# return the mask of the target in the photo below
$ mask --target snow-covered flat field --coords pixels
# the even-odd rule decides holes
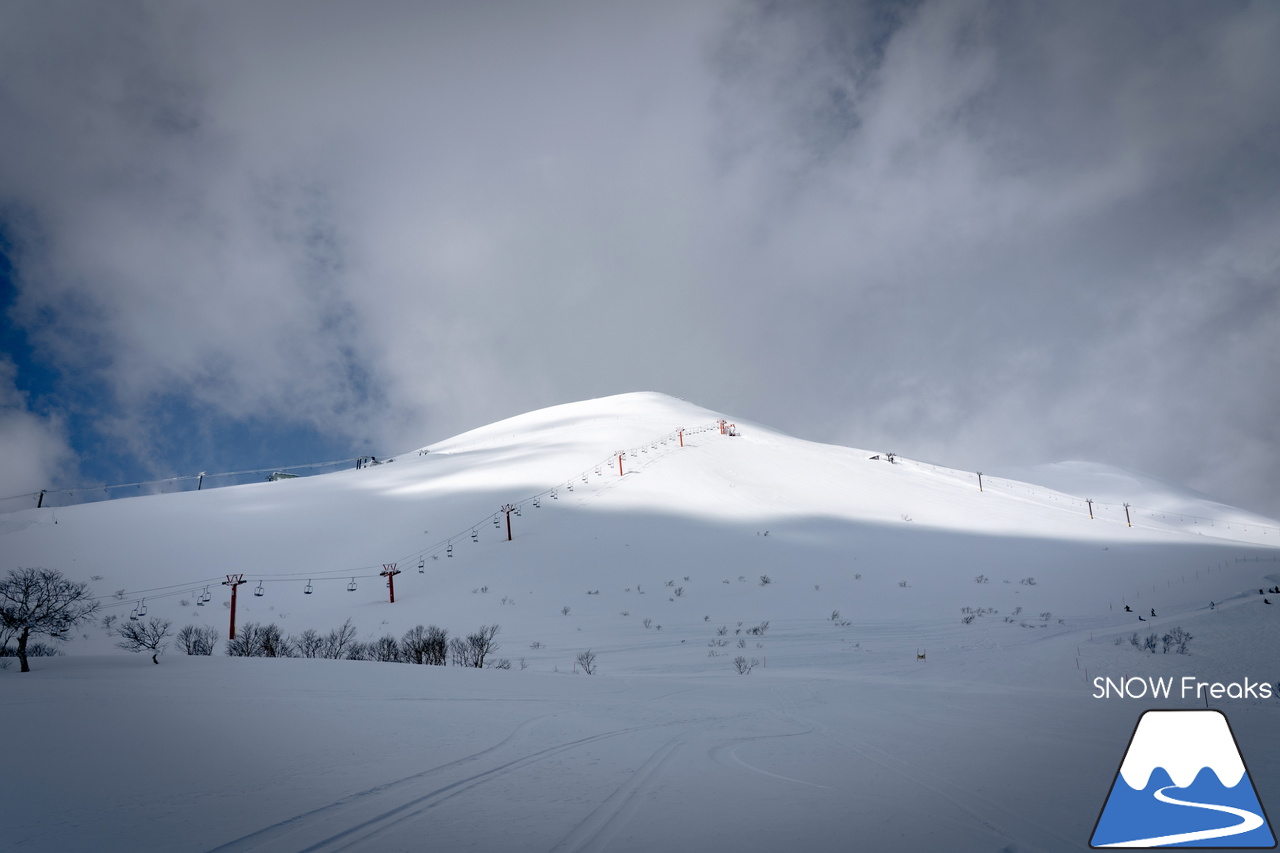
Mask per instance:
[[[123,620],[142,609],[173,622],[229,629],[227,573],[242,573],[236,623],[275,623],[288,635],[353,623],[365,641],[426,624],[460,635],[499,624],[493,656],[510,669],[281,658],[183,656],[172,644],[159,662],[118,650],[101,624],[83,627],[61,658],[32,658],[32,673],[0,670],[7,794],[0,801],[0,850],[328,851],[333,850],[1084,850],[1139,716],[1146,708],[1217,708],[1227,714],[1263,806],[1280,811],[1280,597],[1258,594],[1280,582],[1280,524],[1117,471],[1077,465],[1039,483],[967,473],[867,450],[815,445],[744,422],[722,435],[718,414],[657,394],[630,394],[548,409],[491,425],[372,467],[311,478],[0,515],[1,569],[40,565],[93,584],[107,614]],[[1095,698],[1097,678],[1177,680],[1169,697]],[[1181,627],[1193,636],[1185,653],[1141,650],[1129,641]],[[1269,683],[1269,696],[1197,693],[1197,683]],[[394,605],[379,571],[396,562]],[[582,673],[575,658],[594,651],[595,674]]]

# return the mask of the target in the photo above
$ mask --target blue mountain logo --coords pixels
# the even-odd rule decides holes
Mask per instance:
[[[1089,843],[1092,848],[1126,847],[1131,848],[1177,847],[1202,848],[1275,848],[1276,841],[1225,715],[1215,710],[1154,710],[1145,712],[1139,720]]]

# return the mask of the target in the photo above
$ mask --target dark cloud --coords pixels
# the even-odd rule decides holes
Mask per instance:
[[[207,427],[190,438],[204,447],[271,422],[359,449],[411,447],[528,408],[627,390],[658,389],[811,437],[885,449],[968,467],[1082,457],[1149,471],[1276,516],[1277,335],[1280,91],[1275,86],[1280,15],[1273,4],[762,3],[678,4],[132,4],[11,4],[0,11],[0,218],[19,290],[12,316],[66,383],[93,384],[101,431],[125,454],[173,442],[174,411],[199,411]]]

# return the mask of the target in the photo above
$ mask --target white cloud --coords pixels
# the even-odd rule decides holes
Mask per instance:
[[[26,396],[15,385],[16,368],[9,358],[0,358],[0,498],[32,494],[63,483],[67,472],[73,469],[76,461],[75,454],[68,445],[65,430],[57,416],[30,412]],[[27,508],[36,504],[21,501],[5,500],[3,509]]]
[[[147,445],[159,402],[174,394],[231,419],[289,421],[394,451],[540,405],[634,389],[662,390],[811,437],[894,448],[964,465],[1084,456],[1186,479],[1225,499],[1274,502],[1263,474],[1192,459],[1191,444],[1255,447],[1259,473],[1280,467],[1270,428],[1277,403],[1247,391],[1275,381],[1276,256],[1268,238],[1280,225],[1275,132],[1280,14],[1274,5],[995,6],[984,2],[903,4],[725,2],[714,4],[119,4],[108,10],[47,4],[0,9],[0,120],[8,129],[0,162],[0,218],[13,238],[20,291],[16,314],[46,359],[105,390],[113,432]]]

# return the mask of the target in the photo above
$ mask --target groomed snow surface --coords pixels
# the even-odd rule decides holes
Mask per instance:
[[[40,565],[88,582],[104,597],[103,614],[146,614],[228,632],[226,573],[241,572],[236,622],[276,623],[287,633],[337,628],[349,617],[365,640],[433,623],[459,637],[492,623],[509,669],[224,656],[187,657],[171,646],[159,661],[117,650],[99,625],[67,644],[65,657],[32,659],[32,673],[0,670],[6,792],[0,800],[0,851],[470,851],[1085,850],[1137,719],[1146,708],[1205,708],[1205,697],[1094,699],[1093,677],[1193,677],[1206,682],[1279,681],[1280,597],[1257,593],[1280,582],[1280,523],[1119,472],[1073,463],[1066,476],[1036,484],[968,473],[870,451],[813,444],[737,420],[734,436],[720,433],[720,414],[647,392],[560,406],[500,422],[366,468],[309,478],[0,515],[1,569]],[[1280,810],[1280,699],[1221,697],[1206,703],[1228,715],[1262,805]],[[1180,627],[1194,635],[1186,655],[1144,652],[1128,639]],[[396,562],[394,605],[379,571]],[[582,674],[574,659],[590,648],[597,672]],[[1137,495],[1107,493],[1128,476]],[[507,542],[504,504],[518,506]],[[748,675],[735,672],[735,657],[757,662]],[[1126,523],[1123,502],[1145,509]]]

